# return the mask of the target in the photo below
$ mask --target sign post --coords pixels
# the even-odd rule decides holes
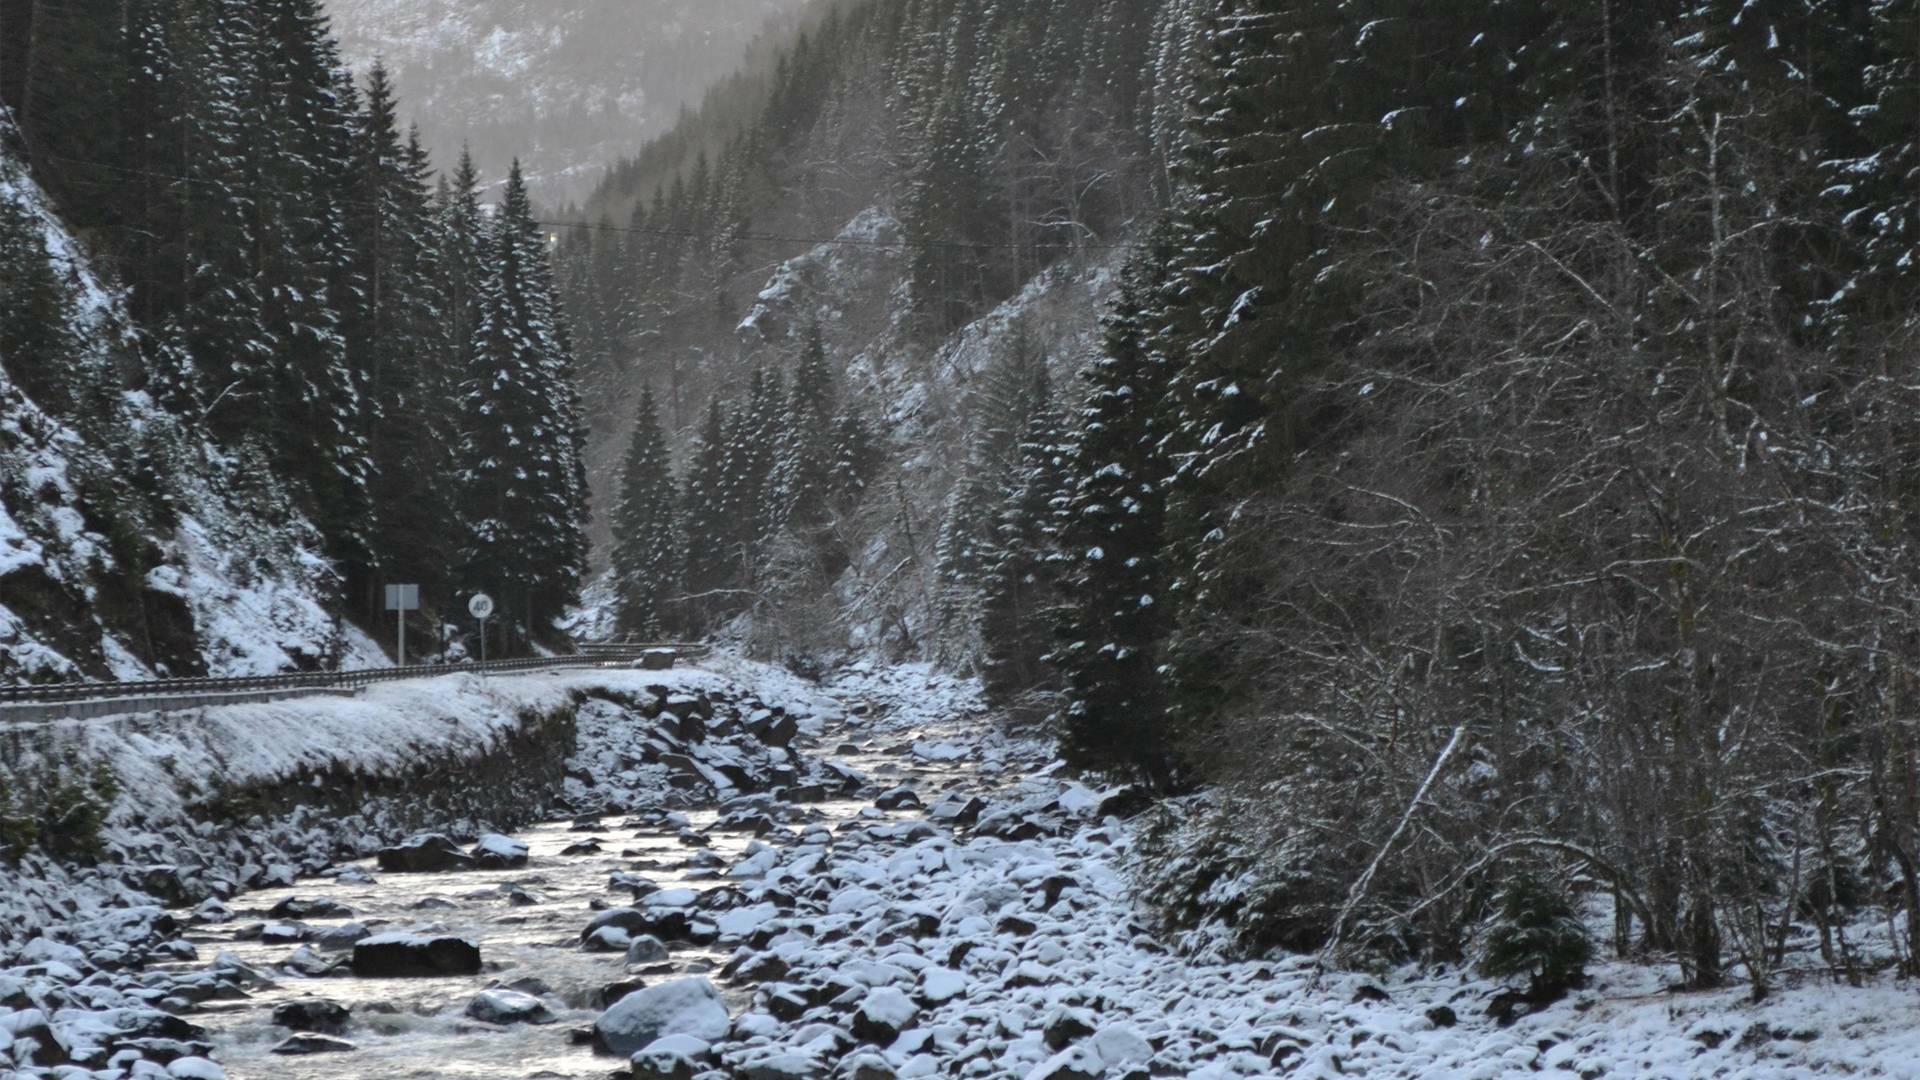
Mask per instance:
[[[491,597],[484,593],[476,593],[470,598],[468,606],[470,614],[479,621],[481,662],[483,669],[486,662],[486,622],[496,608]]]
[[[398,631],[396,660],[399,667],[406,667],[405,636],[406,612],[419,610],[419,585],[387,585],[385,589],[386,609],[397,613]]]

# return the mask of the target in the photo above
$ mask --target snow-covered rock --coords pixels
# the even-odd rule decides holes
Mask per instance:
[[[716,987],[706,978],[685,978],[641,989],[622,998],[597,1018],[593,1029],[596,1042],[607,1052],[625,1057],[645,1049],[656,1040],[669,1035],[684,1035],[710,1042],[725,1038],[730,1028],[730,1017]]]
[[[465,1010],[465,1015],[472,1019],[494,1024],[505,1025],[525,1023],[532,1024],[550,1024],[555,1018],[538,997],[511,990],[497,988],[483,991],[472,998]]]
[[[464,938],[447,935],[434,936],[395,932],[377,935],[362,940],[354,945],[351,964],[353,972],[362,977],[396,977],[477,974],[481,968],[480,949],[475,943]]]
[[[497,870],[524,867],[528,862],[529,850],[525,844],[501,834],[490,833],[482,836],[468,854],[478,869]]]

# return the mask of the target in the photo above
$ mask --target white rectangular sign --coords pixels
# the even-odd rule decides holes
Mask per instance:
[[[419,587],[416,583],[408,585],[386,585],[385,590],[385,609],[389,611],[412,611],[419,610]]]

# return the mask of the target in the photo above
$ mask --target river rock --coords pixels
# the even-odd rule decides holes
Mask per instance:
[[[730,1029],[730,1018],[717,989],[706,978],[687,978],[648,987],[623,997],[604,1012],[593,1027],[596,1042],[604,1051],[626,1057],[640,1051],[666,1035],[684,1035],[711,1042],[725,1037]]]
[[[466,1017],[483,1022],[504,1025],[521,1023],[544,1024],[553,1022],[554,1018],[544,1004],[535,996],[507,989],[490,989],[477,994],[469,1003],[465,1011]]]
[[[626,964],[644,964],[661,962],[669,959],[669,950],[663,942],[649,934],[642,934],[632,938],[627,948]]]
[[[364,923],[350,922],[336,926],[320,929],[313,935],[312,942],[316,947],[331,951],[342,951],[371,935],[371,931]]]
[[[480,953],[477,945],[464,939],[451,936],[432,937],[402,933],[387,933],[364,939],[355,945],[351,964],[354,974],[363,977],[393,977],[463,975],[478,974],[481,968]]]
[[[854,1015],[850,1026],[855,1038],[881,1046],[889,1046],[912,1024],[920,1009],[899,989],[888,986],[878,988],[867,994],[858,1011]]]
[[[987,804],[977,796],[963,796],[955,794],[944,797],[927,810],[927,816],[934,821],[947,826],[961,826],[970,825],[977,821]]]
[[[1059,1051],[1096,1031],[1095,1018],[1089,1010],[1067,1007],[1062,1007],[1055,1010],[1043,1023],[1043,1039],[1047,1046],[1054,1051]]]
[[[315,918],[349,918],[354,914],[351,909],[330,899],[315,898],[286,897],[267,911],[269,919],[282,920],[301,920]]]
[[[273,1009],[272,1020],[274,1024],[297,1031],[326,1034],[338,1034],[346,1028],[350,1015],[347,1008],[333,1001],[317,998],[307,998],[281,1004]]]
[[[768,746],[787,747],[798,734],[798,724],[793,718],[778,710],[760,710],[747,720],[747,728],[756,739]]]
[[[382,849],[378,854],[378,865],[382,871],[415,873],[440,872],[471,868],[475,860],[444,834],[423,834],[411,838],[393,847]]]
[[[712,1047],[707,1041],[687,1035],[669,1035],[656,1040],[631,1057],[632,1075],[637,1080],[690,1080],[703,1070],[712,1057]]]
[[[271,1052],[275,1054],[294,1056],[339,1052],[352,1052],[358,1048],[353,1044],[342,1040],[319,1035],[302,1033],[292,1036],[275,1046]]]
[[[529,851],[525,844],[501,834],[486,834],[481,837],[469,854],[477,868],[485,870],[500,870],[524,867],[528,863]]]
[[[876,797],[874,805],[879,809],[890,811],[922,807],[922,802],[918,794],[909,787],[896,787]]]

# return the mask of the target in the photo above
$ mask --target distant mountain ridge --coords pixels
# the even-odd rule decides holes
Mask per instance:
[[[377,58],[386,64],[437,162],[454,162],[463,143],[469,144],[488,181],[499,181],[514,156],[539,166],[529,179],[542,202],[559,203],[586,194],[607,166],[648,138],[670,129],[683,106],[697,106],[707,86],[735,71],[762,30],[804,9],[806,0],[393,0],[327,0],[345,59],[362,72]]]

